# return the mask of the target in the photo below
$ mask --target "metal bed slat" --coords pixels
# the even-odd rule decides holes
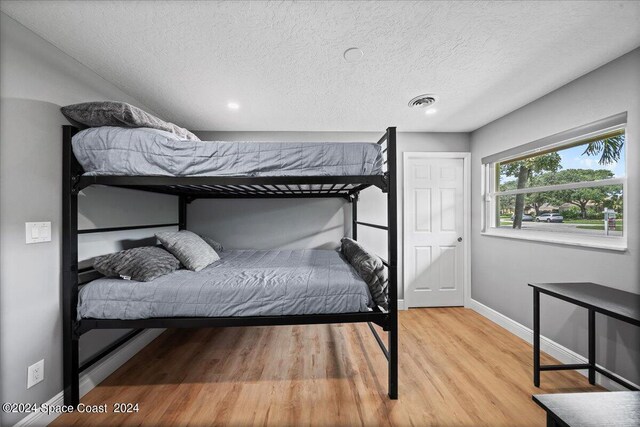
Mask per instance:
[[[299,185],[340,183],[361,184],[368,183],[380,186],[384,178],[380,175],[344,176],[305,176],[295,177],[285,176],[263,177],[232,177],[226,176],[204,177],[182,177],[160,176],[89,176],[81,175],[75,187],[78,191],[90,185],[102,185],[136,187],[160,187],[169,188],[173,186],[181,187],[195,185],[240,185],[244,184],[251,185],[269,185],[284,184]]]
[[[257,192],[251,186],[247,185],[240,185],[241,188],[246,189],[244,190],[251,194],[256,194]]]
[[[200,199],[266,199],[270,198],[277,199],[286,199],[290,198],[294,199],[299,198],[328,198],[326,197],[334,198],[339,197],[348,200],[348,194],[339,194],[341,195],[331,194],[317,193],[303,192],[305,193],[287,194],[265,194],[267,193],[257,194],[235,195],[221,193],[213,194],[200,195],[195,198]]]
[[[275,194],[275,192],[271,189],[265,185],[259,185],[257,186],[263,190],[262,193],[271,194]]]
[[[230,185],[228,186],[221,186],[221,188],[225,189],[225,191],[229,188],[233,190],[242,194],[250,193],[241,186],[237,185]]]
[[[350,191],[359,186],[363,188],[374,185],[386,192],[386,182],[383,176],[367,176],[355,177],[356,182],[343,182],[343,177],[308,177],[299,177],[303,182],[289,182],[281,181],[282,177],[258,178],[258,182],[249,182],[244,178],[234,178],[230,180],[224,176],[224,183],[218,183],[217,177],[211,182],[204,180],[179,177],[173,177],[177,180],[187,179],[188,183],[170,184],[165,184],[167,177],[123,177],[119,176],[109,177],[102,176],[98,177],[80,177],[80,184],[76,187],[81,189],[94,184],[115,186],[165,194],[189,196],[191,200],[203,197],[221,195],[235,195],[239,197],[246,195],[253,195],[298,194],[304,197],[311,194],[325,194],[332,197],[342,197],[346,191]],[[276,182],[269,182],[274,178]],[[292,177],[283,177],[290,180]]]
[[[254,191],[250,191],[246,189],[242,186],[238,185],[230,186],[230,187],[242,193],[243,194],[253,194],[256,192]],[[227,188],[226,185],[225,188]]]
[[[178,223],[164,223],[162,224],[151,224],[132,226],[122,226],[110,227],[87,229],[79,229],[77,234],[83,234],[102,233],[119,231],[138,230],[142,229],[159,228],[174,226],[178,226]]]
[[[239,190],[232,185],[224,186],[210,186],[204,185],[201,187],[208,188],[215,188],[219,191],[223,192],[227,192],[240,193],[240,194],[244,193],[244,190]]]
[[[208,193],[214,191],[219,191],[219,190],[210,186],[202,185],[195,185],[189,187],[193,192],[193,194]]]
[[[280,189],[277,185],[271,185],[267,188],[271,187],[272,188],[269,188],[277,194],[284,194],[284,191]]]
[[[241,194],[237,191],[235,191],[227,186],[216,185],[212,185],[211,187],[217,189],[220,194]]]
[[[348,184],[341,184],[342,186],[338,189],[336,194],[342,194],[342,192]]]

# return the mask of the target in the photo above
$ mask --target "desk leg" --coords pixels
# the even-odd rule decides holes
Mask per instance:
[[[540,292],[534,288],[533,295],[533,353],[534,385],[539,388],[540,384]]]
[[[590,384],[595,384],[595,379],[596,351],[595,332],[596,328],[595,317],[595,311],[589,308],[588,313],[588,362],[589,366],[588,375],[588,379]]]

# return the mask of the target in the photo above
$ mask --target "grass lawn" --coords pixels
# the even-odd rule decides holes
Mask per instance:
[[[598,225],[579,225],[575,227],[579,229],[594,230],[599,230],[604,231],[604,226],[605,225],[602,224]],[[615,231],[623,231],[622,223],[621,222],[617,224],[616,223],[616,227]]]
[[[577,229],[596,230],[604,231],[604,227],[603,220],[585,219],[572,219],[570,220],[564,220],[564,223],[573,224],[581,224],[576,226]],[[513,223],[510,219],[502,217],[500,219],[500,227],[507,227],[511,228]],[[621,218],[616,221],[616,231],[623,231],[623,224]]]
[[[564,219],[564,222],[567,223],[590,224],[599,225],[603,225],[603,219]],[[619,218],[616,222],[620,223],[623,221]]]

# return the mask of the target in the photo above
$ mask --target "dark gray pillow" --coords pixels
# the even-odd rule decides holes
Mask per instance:
[[[147,282],[178,269],[180,265],[179,261],[171,254],[159,247],[139,247],[110,254],[96,257],[93,262],[93,267],[102,274],[108,277],[121,277],[121,278]]]
[[[156,236],[163,246],[177,258],[188,270],[198,271],[220,259],[214,249],[195,233],[186,230],[182,230],[177,232],[165,232],[156,234]]]
[[[387,287],[388,289],[388,274],[386,269],[379,257],[368,252],[362,245],[350,238],[343,238],[341,241],[341,252],[361,277],[368,285],[373,301],[378,305],[386,310],[388,307]]]
[[[218,242],[214,240],[209,237],[202,235],[199,236],[209,245],[218,253],[223,252],[224,250],[223,246]]]
[[[172,133],[185,140],[201,141],[198,137],[189,131],[174,124],[163,120],[127,103],[111,101],[99,101],[97,102],[89,102],[65,106],[61,108],[61,112],[69,119],[78,123],[91,127],[113,126],[122,127],[144,127],[162,130]]]

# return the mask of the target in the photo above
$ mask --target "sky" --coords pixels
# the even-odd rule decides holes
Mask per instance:
[[[623,149],[620,160],[615,163],[604,165],[598,164],[600,156],[589,156],[583,153],[586,147],[584,145],[563,150],[558,152],[562,159],[561,164],[563,169],[608,169],[612,171],[616,177],[623,177],[625,174],[625,158],[626,150]]]
[[[573,147],[558,151],[561,158],[561,168],[558,170],[575,169],[607,169],[614,173],[614,177],[621,177],[625,176],[626,143],[624,144],[619,162],[603,165],[599,164],[600,155],[591,156],[584,154],[587,144],[584,145]],[[514,180],[517,178],[511,177],[501,176],[500,179],[501,183]]]

